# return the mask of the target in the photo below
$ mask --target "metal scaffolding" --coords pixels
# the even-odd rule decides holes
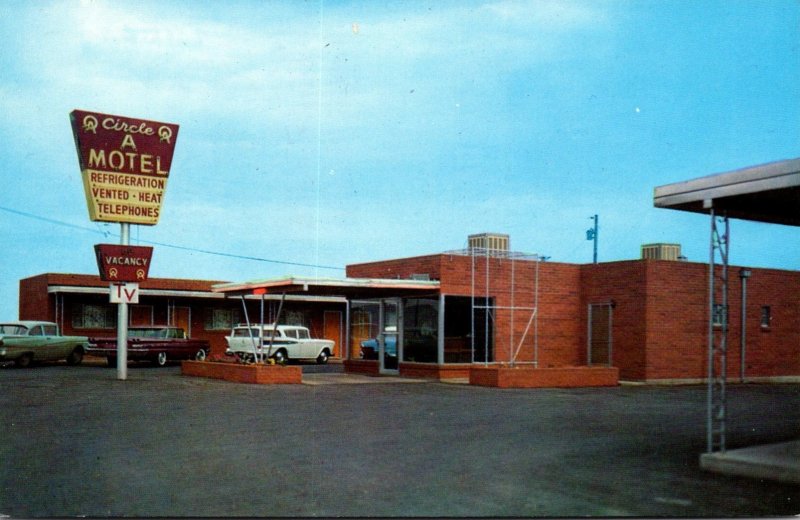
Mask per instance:
[[[471,301],[471,363],[498,364],[496,352],[501,348],[500,340],[503,335],[502,331],[497,329],[498,318],[501,313],[508,323],[507,339],[508,364],[532,364],[538,367],[538,316],[539,294],[539,264],[544,258],[537,254],[510,251],[501,249],[478,247],[470,247],[466,249],[445,253],[471,257],[470,297]],[[533,279],[517,273],[519,262],[535,262]],[[532,337],[532,360],[517,361],[528,337]],[[509,268],[508,285],[497,283],[497,278],[503,268]],[[521,316],[526,324],[522,334],[515,334],[515,320]],[[476,332],[478,325],[482,325],[482,337],[478,338]],[[499,305],[498,300],[502,295],[507,304]],[[482,352],[482,360],[476,360],[476,352]],[[483,324],[477,323],[475,319],[483,319]],[[494,338],[494,353],[491,348]]]
[[[727,373],[728,315],[728,270],[730,226],[727,215],[718,216],[710,209],[711,223],[709,274],[709,311],[708,334],[708,371],[707,394],[707,453],[726,452],[726,426],[727,406],[726,385]],[[721,269],[717,273],[717,257],[719,257]],[[719,291],[717,291],[717,281],[719,281]]]

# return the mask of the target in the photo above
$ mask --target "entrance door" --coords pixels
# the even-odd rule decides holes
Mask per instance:
[[[588,310],[588,365],[603,366],[612,366],[612,336],[613,308],[612,304],[605,303],[603,304],[590,304]]]
[[[342,347],[342,313],[339,311],[324,311],[323,320],[323,338],[334,341],[335,343],[332,355],[336,357],[344,357],[345,353]]]
[[[168,319],[168,325],[183,329],[187,337],[191,337],[191,307],[174,306],[174,305],[168,309],[169,314]]]
[[[386,299],[381,301],[379,316],[379,332],[378,336],[380,368],[380,374],[399,374],[399,359],[401,348],[401,307],[399,299]]]

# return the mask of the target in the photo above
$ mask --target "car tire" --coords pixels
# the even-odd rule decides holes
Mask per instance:
[[[207,357],[207,352],[203,349],[201,349],[195,354],[194,359],[198,361],[205,361]]]
[[[75,348],[71,353],[66,359],[67,365],[73,366],[78,365],[82,362],[83,356],[83,352],[81,348]]]
[[[15,366],[19,368],[27,368],[32,365],[33,357],[31,353],[26,353],[17,358],[15,362]]]
[[[159,352],[154,360],[155,365],[159,367],[164,367],[167,363],[167,356],[166,352]]]
[[[285,365],[288,361],[288,357],[286,352],[284,349],[280,349],[272,356],[276,363],[276,364]]]
[[[106,359],[107,363],[108,368],[115,368],[117,365],[117,359],[116,357],[108,356]]]
[[[317,364],[325,364],[327,363],[330,356],[329,350],[325,349],[319,354],[319,355],[316,360]]]

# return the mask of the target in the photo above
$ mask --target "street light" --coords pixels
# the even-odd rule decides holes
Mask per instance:
[[[596,214],[592,217],[588,217],[594,221],[594,227],[586,231],[586,240],[593,240],[593,263],[596,264],[597,262],[598,232],[599,231],[598,220],[598,215]]]

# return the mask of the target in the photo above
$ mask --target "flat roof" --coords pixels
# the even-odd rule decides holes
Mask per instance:
[[[440,287],[440,281],[400,279],[342,278],[310,278],[289,276],[280,278],[238,283],[226,283],[213,286],[212,291],[229,295],[262,294],[304,293],[322,296],[342,296],[352,298],[371,298],[401,296],[429,293],[437,293]]]
[[[140,295],[144,296],[182,298],[201,298],[225,300],[225,295],[218,292],[200,291],[164,290],[162,289],[140,289]],[[109,295],[109,287],[92,287],[72,286],[54,285],[47,288],[48,293],[53,294],[80,294]],[[294,301],[336,303],[345,303],[345,299],[340,297],[324,296],[293,295],[287,296],[287,300]],[[276,300],[280,299],[280,295],[266,295],[265,298],[271,300]],[[256,299],[256,295],[244,295],[249,299]]]
[[[800,158],[748,167],[657,187],[654,191],[654,203],[655,207],[709,214],[713,207],[715,214],[726,213],[728,217],[771,223],[800,226]]]

